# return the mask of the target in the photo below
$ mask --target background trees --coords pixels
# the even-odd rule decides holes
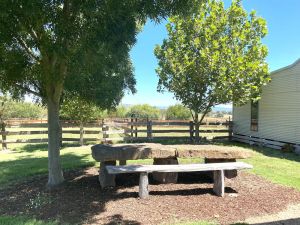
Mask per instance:
[[[81,96],[72,94],[68,93],[68,94],[64,96],[64,99],[62,103],[60,111],[60,115],[62,119],[74,120],[79,123],[80,129],[80,145],[83,145],[83,138],[84,124],[90,121],[100,119],[106,116],[106,111],[101,110],[95,103],[89,102],[88,102],[80,97]]]
[[[2,95],[4,96],[0,96],[0,120],[5,120],[15,118],[29,118],[33,119],[44,118],[47,116],[46,109],[40,105],[35,104],[21,101],[16,101],[12,99],[8,96],[6,95]]]
[[[257,99],[261,91],[261,87],[269,81],[268,66],[265,60],[267,53],[267,48],[260,41],[267,33],[266,23],[264,19],[256,16],[255,12],[247,13],[243,8],[240,0],[235,0],[228,9],[225,9],[223,2],[214,0],[208,0],[196,6],[194,12],[185,17],[173,16],[167,25],[168,37],[161,46],[157,46],[155,50],[155,54],[159,61],[159,66],[157,72],[159,79],[158,89],[162,92],[165,89],[174,93],[175,97],[183,103],[183,105],[192,110],[196,129],[195,135],[198,142],[199,138],[199,127],[204,117],[214,105],[232,102],[235,104],[243,104],[252,99]]]
[[[126,117],[130,117],[133,115],[138,118],[144,118],[155,119],[159,119],[160,117],[160,110],[157,108],[153,106],[151,106],[147,104],[142,104],[144,105],[135,105],[131,107],[130,108],[126,115]]]
[[[175,119],[182,120],[187,120],[191,118],[191,113],[189,109],[179,104],[176,104],[176,105],[168,107],[166,111],[166,119],[169,120],[177,120]]]

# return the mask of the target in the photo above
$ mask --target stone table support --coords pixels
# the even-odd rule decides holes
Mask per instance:
[[[100,181],[101,188],[111,187],[115,187],[115,175],[111,174],[108,174],[107,170],[106,170],[105,166],[110,165],[116,165],[116,161],[103,161],[105,162],[100,162],[99,179],[99,183]]]
[[[178,173],[170,173],[154,172],[153,175],[153,179],[159,182],[160,183],[177,183],[178,175]],[[172,158],[155,158],[153,164],[156,165],[173,165],[178,164],[178,161],[176,157]]]

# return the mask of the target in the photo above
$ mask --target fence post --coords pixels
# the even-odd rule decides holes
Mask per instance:
[[[138,136],[137,125],[138,120],[136,116],[135,120],[135,124],[136,122],[135,127],[135,138],[139,137]]]
[[[3,121],[1,124],[2,139],[2,150],[6,150],[7,148],[7,143],[5,142],[6,140],[6,132],[5,134],[6,130],[5,127],[6,129],[6,125]]]
[[[230,142],[231,140],[232,142],[233,130],[233,121],[228,121],[228,130],[229,134],[228,132],[229,136],[228,138]]]
[[[190,121],[189,129],[190,131],[190,142],[192,143],[194,140],[194,122],[192,121]]]
[[[102,128],[103,136],[103,143],[107,143],[107,140],[105,139],[109,138],[109,134],[106,132],[109,130],[109,126],[103,124]]]
[[[82,122],[80,122],[80,141],[79,139],[80,146],[83,146],[84,144],[84,127]]]
[[[131,122],[130,120],[131,124],[131,130],[130,128],[131,134],[131,141],[133,141],[133,124],[134,120],[133,119],[133,114],[131,117]]]
[[[152,139],[152,123],[151,119],[150,122],[147,118],[147,139],[150,140]]]

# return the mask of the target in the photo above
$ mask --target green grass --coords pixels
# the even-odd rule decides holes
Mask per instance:
[[[244,161],[249,163],[253,165],[254,167],[250,172],[254,173],[263,177],[275,183],[295,188],[300,191],[300,155],[296,155],[295,153],[282,153],[281,151],[268,148],[262,148],[257,147],[253,148],[254,152],[253,157]]]
[[[10,153],[0,153],[0,187],[2,188],[9,184],[21,181],[26,179],[35,175],[46,174],[48,170],[48,160],[47,145],[39,144],[34,145],[26,145],[20,146]],[[78,147],[63,147],[61,151],[61,157],[62,165],[64,169],[71,169],[81,167],[94,166],[96,162],[92,159],[90,146]]]
[[[20,217],[4,216],[0,216],[0,225],[58,225],[58,222],[52,221],[47,222],[34,219],[32,219],[24,217]]]

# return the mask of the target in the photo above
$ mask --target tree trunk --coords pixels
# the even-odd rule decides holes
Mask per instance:
[[[80,122],[80,146],[83,146],[84,145],[84,141],[83,137],[84,135],[84,131],[83,122]]]
[[[60,133],[59,112],[59,100],[57,101],[48,96],[47,106],[48,110],[48,171],[49,175],[48,180],[47,187],[51,189],[57,186],[62,183],[64,179],[61,167],[60,158],[60,141],[61,137]]]
[[[195,112],[194,123],[195,121],[195,143],[200,143],[200,126],[199,117],[198,113]]]

